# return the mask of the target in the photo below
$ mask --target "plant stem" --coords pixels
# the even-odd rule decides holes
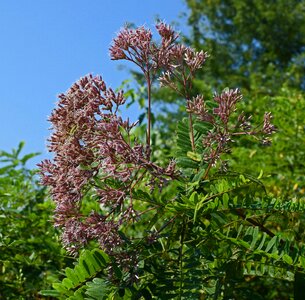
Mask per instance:
[[[149,71],[148,71],[146,76],[147,86],[148,102],[147,119],[148,124],[147,127],[147,155],[148,159],[150,159],[151,149],[150,141],[151,137],[151,80]]]
[[[274,237],[276,235],[272,232],[267,228],[259,222],[251,218],[247,218],[245,214],[242,209],[237,209],[236,212],[241,218],[255,226],[258,226],[263,232],[267,233],[270,237]]]

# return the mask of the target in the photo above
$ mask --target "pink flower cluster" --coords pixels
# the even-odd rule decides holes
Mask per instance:
[[[177,43],[176,42],[179,36],[170,26],[162,22],[156,24],[156,28],[161,38],[161,42],[158,44],[152,40],[152,32],[148,29],[141,27],[134,29],[123,28],[114,40],[110,50],[110,55],[113,60],[118,60],[122,59],[131,61],[140,67],[146,76],[148,72],[153,73],[160,70],[164,72],[160,79],[161,85],[172,85],[176,79],[181,83],[191,80],[196,70],[201,68],[208,56],[207,53],[202,51],[198,52],[191,48]]]
[[[53,132],[49,140],[49,150],[55,154],[53,161],[45,160],[39,165],[42,176],[42,183],[51,188],[52,197],[56,204],[54,220],[56,226],[61,228],[63,232],[62,236],[63,244],[73,254],[90,240],[97,239],[103,249],[111,252],[122,242],[118,234],[118,229],[122,221],[110,213],[106,215],[101,212],[92,212],[89,217],[82,213],[82,203],[85,193],[92,190],[100,204],[109,206],[110,212],[118,209],[122,214],[121,219],[130,217],[123,204],[127,197],[130,203],[127,211],[131,211],[132,202],[130,189],[137,181],[142,172],[148,172],[154,178],[174,177],[176,171],[172,168],[162,168],[149,161],[146,156],[143,145],[131,140],[130,131],[135,125],[123,120],[117,114],[119,106],[125,103],[122,91],[115,93],[111,88],[107,88],[101,77],[89,75],[81,79],[76,83],[64,94],[59,95],[59,102],[49,118],[52,124]],[[113,187],[107,183],[109,179],[116,181],[120,187]],[[96,178],[102,184],[96,185]]]
[[[250,123],[251,117],[246,118],[243,113],[238,116],[238,124],[230,127],[229,122],[234,112],[235,112],[237,103],[242,99],[242,95],[238,89],[226,89],[220,94],[215,93],[213,99],[216,105],[213,109],[208,109],[206,104],[202,95],[198,95],[191,100],[187,101],[186,110],[196,116],[198,120],[211,124],[214,130],[209,130],[206,135],[202,137],[202,141],[205,151],[203,159],[213,167],[221,157],[221,153],[229,153],[230,151],[229,143],[233,141],[233,136],[246,135],[261,136],[262,143],[266,145],[270,143],[270,139],[265,136],[270,135],[274,133],[276,130],[275,126],[271,124],[272,117],[271,113],[265,113],[263,124],[260,129],[258,126],[254,131]]]

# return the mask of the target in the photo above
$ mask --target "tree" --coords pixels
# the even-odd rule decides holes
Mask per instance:
[[[210,59],[204,71],[204,77],[199,77],[204,79],[205,83],[213,87],[218,86],[235,86],[252,92],[272,95],[277,94],[282,86],[305,90],[305,0],[277,0],[273,1],[255,0],[217,0],[213,1],[193,0],[186,0],[190,13],[188,19],[192,34],[191,38],[187,38],[188,42],[196,48],[208,51],[210,55]]]

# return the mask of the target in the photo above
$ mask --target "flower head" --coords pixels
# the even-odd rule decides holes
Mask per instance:
[[[130,137],[131,130],[137,123],[131,124],[117,115],[118,108],[126,102],[122,91],[116,92],[106,86],[101,77],[89,75],[82,78],[76,83],[64,94],[59,94],[59,102],[49,118],[52,124],[53,132],[49,140],[49,150],[54,153],[54,159],[44,161],[39,164],[42,183],[50,187],[52,197],[56,205],[54,217],[54,225],[62,229],[62,240],[64,245],[70,253],[74,254],[90,240],[97,239],[104,250],[109,252],[114,251],[122,242],[117,231],[123,221],[132,215],[126,213],[125,199],[129,202],[129,210],[132,211],[132,194],[129,188],[140,180],[137,178],[146,172],[161,182],[163,177],[174,177],[176,173],[173,164],[166,168],[159,167],[147,158],[142,144],[138,143]],[[83,214],[81,205],[85,196],[89,191],[97,201],[108,208],[108,215],[103,215],[102,207],[100,212],[94,212],[87,218]],[[114,215],[115,210],[120,216]]]
[[[214,95],[214,102],[215,100],[218,104],[218,108],[214,108],[213,113],[218,116],[219,116],[223,123],[227,125],[229,118],[230,114],[235,110],[236,104],[238,101],[242,99],[242,96],[238,88],[234,90],[232,89],[228,89],[224,91],[219,95],[217,94]]]

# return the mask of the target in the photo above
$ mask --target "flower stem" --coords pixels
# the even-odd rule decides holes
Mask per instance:
[[[147,86],[148,101],[147,118],[148,125],[147,126],[147,155],[148,159],[150,158],[151,150],[151,146],[150,142],[151,138],[151,82],[150,73],[148,72],[146,76]]]

